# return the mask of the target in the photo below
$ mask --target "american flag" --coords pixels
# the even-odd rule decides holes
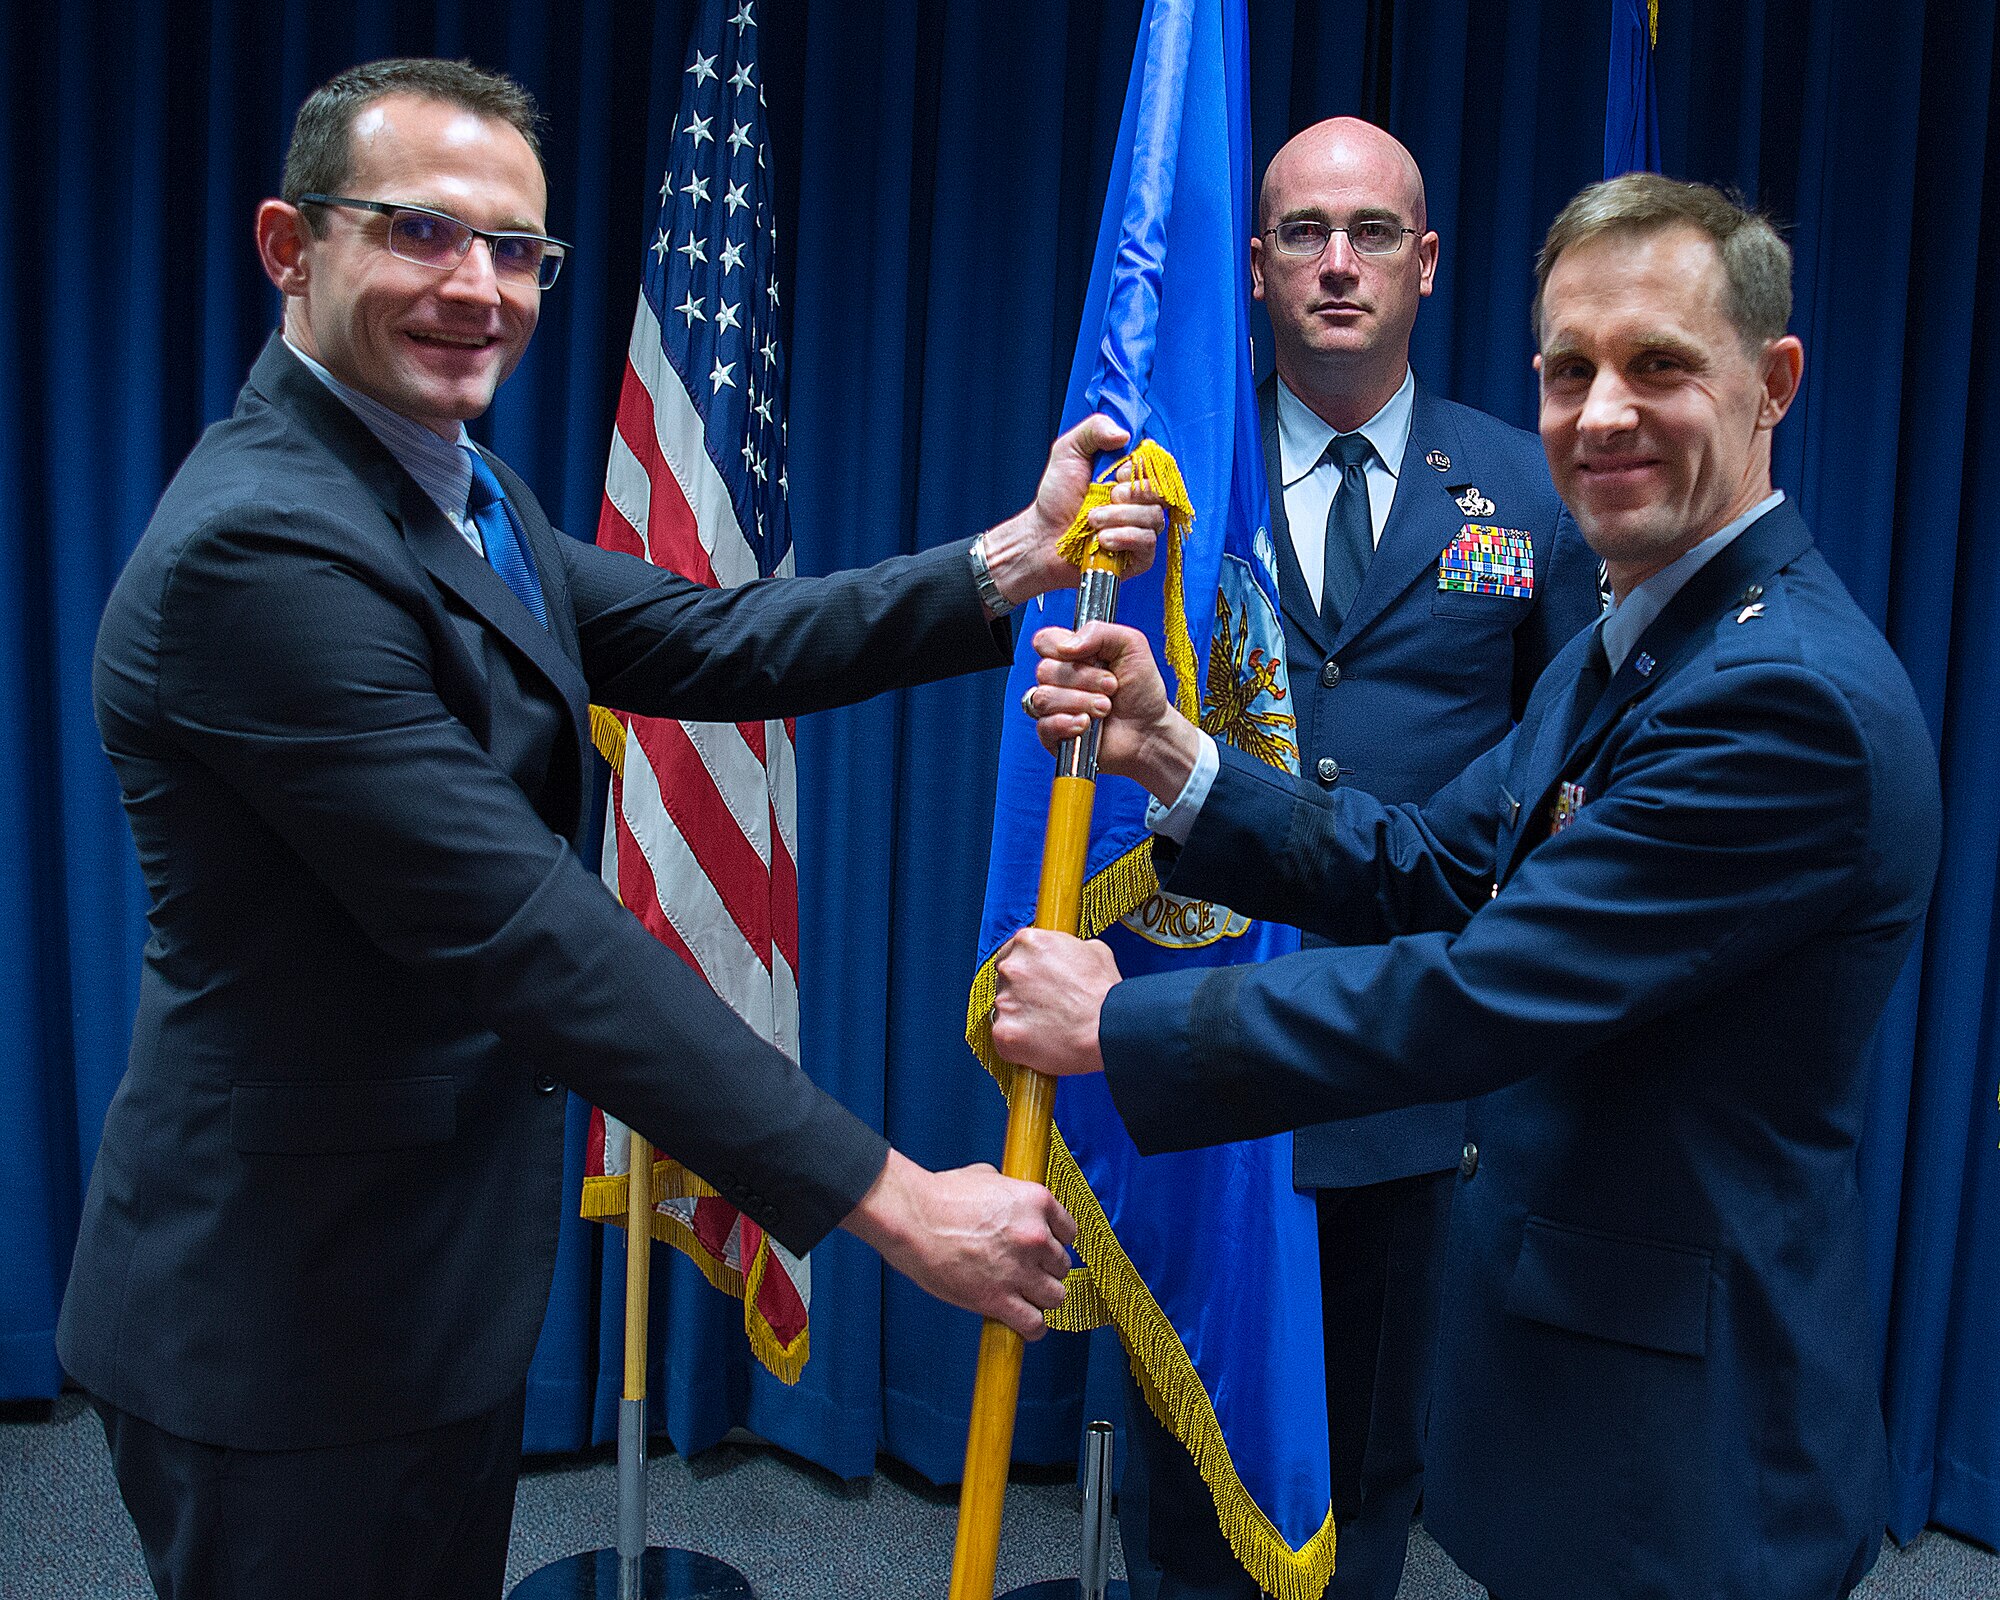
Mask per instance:
[[[786,500],[783,351],[780,347],[775,215],[754,0],[705,0],[694,28],[635,317],[607,470],[597,541],[718,588],[793,570]],[[627,906],[763,1036],[798,1059],[795,760],[789,723],[690,723],[596,712],[593,722],[614,774],[602,873]],[[765,1366],[792,1382],[806,1359],[810,1269],[675,1162],[657,1162],[654,1233],[683,1249],[715,1284],[743,1297],[746,1333]],[[624,1216],[627,1132],[616,1120],[592,1114],[584,1214],[612,1218]]]

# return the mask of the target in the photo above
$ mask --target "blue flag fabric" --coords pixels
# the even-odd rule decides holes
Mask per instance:
[[[1661,156],[1653,53],[1656,40],[1658,0],[1611,0],[1611,20],[1604,142],[1603,177],[1607,180],[1629,171],[1661,171]]]
[[[1253,232],[1244,0],[1148,0],[1140,29],[1063,416],[1065,429],[1096,409],[1175,458],[1194,518],[1147,575],[1121,586],[1119,619],[1149,633],[1182,709],[1220,739],[1297,770],[1250,356],[1246,242]],[[1115,1321],[1154,1409],[1188,1446],[1216,1500],[1220,1524],[1249,1573],[1283,1600],[1317,1600],[1333,1569],[1315,1208],[1291,1186],[1288,1138],[1141,1159],[1098,1078],[1066,1079],[1058,1089],[1050,1184],[1078,1221],[1081,1261],[1054,1326],[1076,1330]],[[1109,776],[1098,783],[1082,910],[1083,933],[1105,937],[1127,975],[1175,966],[1256,962],[1297,948],[1297,933],[1158,892],[1141,788]],[[990,1069],[994,954],[1015,931],[1032,922],[1053,766],[1025,717],[1006,718],[977,978],[969,1005],[968,1039]],[[1011,706],[1034,679],[1033,630],[1074,620],[1074,594],[1056,594],[1029,609],[1007,692]]]

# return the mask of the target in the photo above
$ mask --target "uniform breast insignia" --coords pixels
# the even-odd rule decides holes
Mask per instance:
[[[1468,485],[1450,487],[1447,492],[1452,494],[1457,505],[1468,518],[1478,519],[1491,518],[1495,513],[1495,503],[1483,496],[1476,486]]]
[[[1528,532],[1468,522],[1441,555],[1437,585],[1439,592],[1484,594],[1526,599],[1534,597],[1534,568],[1532,539]]]
[[[1551,810],[1550,825],[1550,837],[1557,835],[1575,820],[1587,797],[1586,790],[1582,785],[1565,780],[1560,786]]]
[[[1437,449],[1432,449],[1425,456],[1426,463],[1439,473],[1449,472],[1451,465],[1451,458],[1442,451]]]
[[[1763,617],[1765,613],[1765,605],[1760,602],[1744,606],[1738,613],[1735,620],[1738,625],[1746,624],[1750,619]]]

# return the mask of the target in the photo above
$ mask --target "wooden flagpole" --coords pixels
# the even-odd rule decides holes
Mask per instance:
[[[649,1324],[653,1207],[651,1193],[653,1151],[649,1141],[633,1129],[628,1132],[627,1191],[627,1256],[623,1384],[621,1397],[618,1472],[618,1549],[620,1573],[619,1600],[639,1600],[645,1592],[642,1564],[647,1549],[645,1459],[646,1364]]]
[[[1006,1324],[987,1318],[981,1331],[949,1600],[992,1600],[1002,1511],[1016,1417],[1024,1340]],[[1085,735],[1061,745],[1052,787],[1034,927],[1077,934],[1095,788],[1098,729],[1094,722]],[[1010,1063],[1012,1078],[1002,1169],[1005,1176],[1046,1183],[1056,1080]],[[1115,619],[1119,559],[1099,551],[1093,543],[1083,558],[1075,625]]]

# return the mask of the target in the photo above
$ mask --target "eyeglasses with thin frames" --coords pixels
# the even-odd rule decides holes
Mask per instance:
[[[453,271],[464,259],[475,239],[486,242],[497,278],[530,283],[545,291],[555,283],[570,245],[553,238],[519,231],[488,231],[474,228],[449,214],[426,207],[316,193],[303,194],[298,203],[366,211],[388,217],[387,249],[400,259],[443,271]]]
[[[1413,234],[1418,230],[1383,219],[1363,219],[1344,227],[1337,227],[1316,219],[1289,219],[1263,231],[1273,239],[1279,252],[1293,256],[1318,256],[1327,248],[1334,233],[1344,233],[1356,254],[1375,256],[1393,255],[1400,251],[1405,236]]]

